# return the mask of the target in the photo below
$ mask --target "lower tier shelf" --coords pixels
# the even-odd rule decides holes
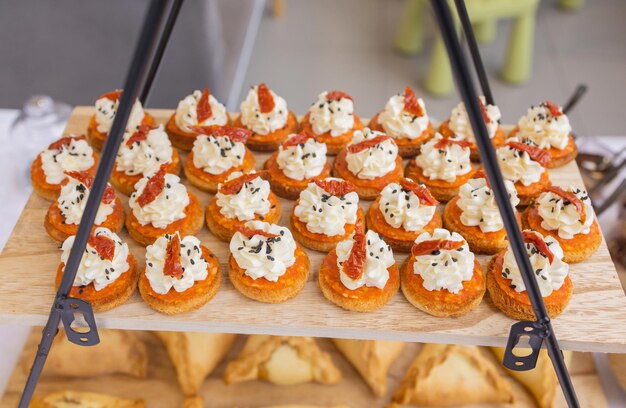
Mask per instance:
[[[325,300],[317,284],[317,272],[325,254],[308,250],[312,262],[309,282],[297,297],[283,304],[264,304],[247,299],[237,292],[226,276],[218,293],[210,303],[195,312],[167,317],[153,310],[135,293],[128,302],[108,312],[96,314],[97,323],[102,327],[129,329],[247,333],[392,340],[423,342],[503,346],[513,321],[500,312],[486,295],[481,305],[467,315],[457,318],[438,318],[426,314],[413,307],[400,292],[381,310],[370,313],[348,312]],[[54,278],[60,258],[60,249],[46,234],[43,223],[49,203],[33,194],[29,200],[0,258],[0,321],[42,326],[46,321],[54,295]],[[565,312],[554,320],[554,327],[562,348],[581,351],[626,352],[626,299],[604,241],[601,247],[588,261],[570,266],[574,290],[571,301]],[[583,185],[576,163],[571,163],[561,168],[550,170],[550,179],[557,185]],[[215,238],[205,226],[197,236],[219,258],[224,274],[229,253],[228,245]],[[84,133],[93,108],[77,107],[70,118],[66,133]],[[132,241],[124,230],[121,235],[143,268],[144,249]],[[295,202],[282,199],[283,211],[280,225],[289,225],[288,217]],[[150,110],[160,124],[166,121],[172,110]],[[209,204],[210,195],[189,187],[200,199],[203,206]],[[268,154],[256,154],[257,167],[261,167]],[[489,257],[478,256],[479,262],[486,268]],[[399,266],[407,255],[396,254]],[[362,202],[363,209],[367,209],[369,202]]]
[[[330,354],[334,363],[343,375],[342,381],[334,386],[311,383],[289,386],[278,386],[260,381],[252,381],[227,385],[222,380],[226,363],[237,357],[245,339],[241,335],[222,362],[204,382],[198,394],[204,398],[204,404],[213,408],[250,407],[266,407],[287,404],[309,404],[317,406],[340,406],[382,408],[388,405],[395,390],[420,348],[420,344],[408,344],[390,369],[388,377],[388,393],[380,398],[375,398],[371,391],[356,371],[343,357],[328,339],[317,339],[321,348]],[[60,390],[72,390],[105,393],[129,399],[144,399],[149,408],[170,408],[181,407],[184,399],[177,382],[175,371],[161,342],[150,332],[139,332],[140,336],[147,346],[149,361],[147,378],[141,379],[119,374],[80,379],[46,375],[46,368],[34,394],[41,395]],[[591,354],[587,353],[574,353],[570,371],[580,404],[584,407],[607,408],[607,402]],[[16,407],[39,339],[40,330],[35,328],[9,381],[5,394],[0,402],[0,407]],[[537,406],[530,394],[516,381],[509,378],[516,401],[512,404],[467,405],[473,408],[499,407],[514,408],[533,408]],[[568,407],[561,393],[558,389],[554,408]],[[488,351],[485,356],[493,356]]]

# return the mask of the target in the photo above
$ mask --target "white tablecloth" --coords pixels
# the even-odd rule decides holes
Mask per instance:
[[[2,197],[9,197],[9,199],[0,200],[0,248],[3,247],[31,191],[30,186],[25,182],[23,186],[12,183],[6,183],[7,175],[3,174],[0,178],[0,193]],[[0,324],[0,395],[3,394],[7,381],[14,367],[31,328],[27,326],[5,325]],[[598,371],[611,408],[622,408],[626,406],[626,393],[619,386],[610,372],[606,356],[596,352],[595,358]],[[16,110],[0,109],[0,141],[5,140],[11,123],[18,114]],[[612,137],[608,138],[602,138],[606,144],[615,149],[626,144],[626,137]],[[611,220],[616,218],[607,211],[604,216],[599,219],[600,223],[604,224],[603,229],[612,225]],[[12,141],[12,143],[19,143],[19,141]]]

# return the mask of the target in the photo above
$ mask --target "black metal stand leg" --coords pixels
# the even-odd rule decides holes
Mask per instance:
[[[521,365],[525,369],[533,368],[541,344],[545,341],[553,365],[561,384],[563,392],[570,407],[579,406],[558,342],[555,336],[525,248],[524,242],[516,220],[514,209],[511,205],[497,161],[494,148],[490,140],[479,106],[467,63],[464,57],[456,34],[452,17],[447,1],[432,0],[431,3],[447,49],[459,91],[466,107],[479,150],[481,159],[491,185],[515,259],[518,265],[537,320],[536,322],[519,322],[513,326],[507,347],[506,362],[507,355],[513,357],[512,350],[522,334],[521,330],[526,331],[533,349],[534,360]],[[508,368],[521,369],[514,366]]]
[[[119,108],[104,146],[98,167],[78,230],[52,307],[48,321],[44,329],[37,353],[22,394],[19,407],[24,408],[28,407],[54,338],[58,330],[59,322],[63,321],[69,339],[84,345],[93,345],[99,342],[92,310],[88,303],[77,299],[67,298],[73,283],[90,234],[101,199],[115,161],[116,154],[123,137],[124,132],[133,104],[140,92],[146,95],[158,68],[159,63],[181,2],[177,1],[176,7],[169,7],[173,1],[153,0],[147,13],[126,80],[120,102]],[[84,333],[73,332],[70,326],[76,311],[82,313],[89,324],[89,332]],[[162,29],[168,9],[170,11],[169,30]],[[161,36],[165,36],[160,54],[156,52],[161,30]],[[150,81],[146,80],[149,73],[152,77]]]

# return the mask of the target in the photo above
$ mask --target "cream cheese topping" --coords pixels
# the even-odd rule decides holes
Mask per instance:
[[[547,298],[552,292],[561,288],[569,272],[569,267],[567,263],[563,262],[564,253],[557,240],[549,236],[544,237],[539,233],[535,231],[534,233],[540,236],[546,243],[554,256],[553,262],[550,264],[548,258],[538,251],[534,244],[528,243],[525,244],[532,268],[536,275],[536,280],[542,296]],[[526,290],[521,274],[512,251],[508,248],[504,257],[502,269],[502,276],[507,279],[511,279],[511,288],[517,292],[522,292]]]
[[[259,135],[266,135],[277,130],[281,129],[286,125],[289,111],[285,100],[270,90],[273,97],[275,106],[271,112],[265,113],[261,113],[258,98],[258,86],[254,86],[249,92],[246,98],[241,104],[241,120],[242,124],[255,133]]]
[[[420,201],[419,197],[412,191],[403,189],[401,185],[397,183],[389,183],[382,191],[379,209],[388,225],[397,228],[402,228],[407,231],[420,231],[431,221],[436,211],[436,206],[423,205]]]
[[[286,176],[295,180],[302,180],[317,177],[322,173],[327,161],[327,149],[326,144],[317,141],[312,138],[303,143],[285,148],[281,145],[277,154],[276,161],[279,167]]]
[[[384,288],[389,278],[389,273],[388,269],[395,263],[392,250],[378,234],[372,230],[366,232],[366,257],[361,276],[355,280],[351,279],[343,270],[343,263],[349,258],[354,242],[352,238],[339,242],[336,247],[337,259],[337,263],[340,273],[340,280],[347,289],[354,290],[364,286],[369,287],[376,287],[380,289]]]
[[[539,182],[545,169],[540,163],[532,159],[529,154],[509,146],[504,146],[497,149],[496,153],[502,173],[505,179],[511,180],[513,182],[519,182],[525,186],[530,186],[531,184]],[[518,141],[518,139],[514,138],[508,141]]]
[[[92,149],[85,139],[78,140],[74,139],[67,144],[62,146],[58,149],[46,149],[41,154],[42,168],[45,175],[45,179],[48,184],[60,184],[66,177],[66,172],[77,171],[85,171],[91,168],[95,162]]]
[[[318,96],[318,100],[309,108],[309,121],[315,134],[320,135],[329,132],[332,137],[337,137],[352,129],[354,125],[354,103],[350,98],[344,97],[339,99],[327,100],[328,92],[323,92]]]
[[[213,95],[209,95],[208,100],[211,110],[212,115],[200,123],[198,122],[197,111],[198,102],[202,96],[202,90],[195,90],[192,94],[187,96],[178,103],[174,118],[176,125],[182,130],[189,133],[197,133],[191,128],[195,126],[205,126],[218,125],[223,126],[228,123],[228,118],[225,106],[218,101]]]
[[[221,174],[231,169],[242,165],[245,157],[246,151],[245,144],[240,142],[233,142],[228,136],[206,136],[202,135],[195,139],[192,150],[193,154],[193,165],[207,173],[215,175]]]
[[[132,176],[135,175],[145,175],[155,171],[163,164],[171,162],[173,155],[173,149],[167,134],[163,129],[163,125],[159,125],[158,127],[150,130],[145,140],[133,142],[129,147],[126,143],[133,134],[129,132],[125,133],[124,137],[117,154],[116,161],[116,170]]]
[[[255,218],[256,214],[261,215],[267,214],[270,210],[271,205],[269,199],[270,189],[270,185],[268,181],[258,177],[244,184],[239,192],[235,194],[224,194],[219,191],[221,184],[218,187],[218,191],[216,195],[217,205],[221,214],[228,218],[237,219],[240,221],[251,220]],[[228,177],[227,182],[242,175],[242,172],[234,172]]]
[[[112,283],[130,268],[127,259],[129,255],[129,250],[127,244],[122,242],[118,235],[106,228],[100,227],[95,229],[94,235],[98,236],[102,235],[113,240],[115,244],[113,258],[110,260],[102,258],[92,246],[87,244],[78,268],[75,280],[72,286],[86,286],[93,282],[96,291],[101,290]],[[63,243],[61,247],[63,252],[61,256],[61,261],[65,264],[68,260],[71,249],[76,236],[69,236]]]
[[[542,149],[553,147],[559,149],[564,149],[567,145],[569,141],[569,136],[572,130],[567,115],[563,114],[556,117],[552,115],[546,103],[542,103],[537,106],[531,106],[528,110],[527,114],[521,118],[518,123],[519,130],[518,134],[521,139],[530,139]]]
[[[452,110],[448,125],[454,134],[467,140],[475,144],[475,136],[469,120],[468,113],[463,102],[461,102]],[[485,123],[487,128],[488,134],[490,138],[494,138],[498,129],[501,113],[498,107],[494,105],[486,104],[484,95],[479,97],[485,108],[486,112],[490,120]]]
[[[183,273],[180,277],[175,277],[164,274],[164,267],[167,247],[172,236],[168,234],[158,238],[153,244],[146,247],[146,275],[152,289],[157,293],[162,295],[167,294],[173,287],[176,292],[183,292],[192,287],[196,281],[202,281],[206,279],[208,275],[208,263],[202,256],[202,252],[199,239],[191,235],[180,239],[181,243],[180,250],[180,260],[182,267]]]
[[[451,144],[439,149],[433,147],[444,138],[440,133],[436,133],[434,137],[421,146],[420,154],[415,159],[415,163],[422,169],[422,173],[431,180],[443,180],[447,182],[454,182],[458,176],[464,175],[468,173],[472,170],[469,147],[462,147],[456,144]]]
[[[460,219],[463,224],[467,226],[478,226],[483,233],[499,231],[503,228],[503,223],[495,199],[494,195],[484,178],[469,179],[465,184],[460,187],[458,205],[461,210],[461,215]],[[516,191],[512,182],[508,180],[504,180],[505,186],[509,194],[509,198],[512,206],[515,207],[520,203]]]
[[[287,269],[295,263],[296,244],[289,229],[281,226],[260,221],[250,221],[245,224],[247,228],[258,229],[279,236],[274,238],[268,238],[258,234],[248,238],[238,231],[234,234],[230,242],[230,251],[239,267],[243,269],[245,274],[254,280],[262,278],[272,282],[277,282],[281,276],[285,274]]]
[[[361,179],[372,180],[383,176],[394,170],[396,166],[396,160],[398,153],[398,147],[391,138],[356,153],[347,152],[346,157],[347,166],[350,172]],[[349,146],[384,135],[384,133],[365,128],[363,131],[359,130],[355,131],[353,139],[348,146]]]
[[[82,217],[90,191],[83,183],[73,177],[67,176],[67,183],[62,186],[58,200],[58,206],[66,224],[78,225]],[[95,225],[101,225],[114,210],[115,201],[109,203],[101,202],[94,221]]]
[[[384,109],[378,116],[378,121],[389,136],[400,139],[404,138],[411,140],[415,139],[428,129],[430,122],[429,116],[426,112],[424,101],[418,97],[418,102],[424,114],[421,116],[416,116],[408,112],[404,111],[404,94],[399,94],[391,97],[387,102]]]
[[[97,100],[95,104],[95,117],[98,132],[106,134],[110,131],[113,121],[119,106],[119,99],[113,101],[105,97],[104,97]],[[143,108],[139,100],[136,100],[134,104],[127,122],[126,129],[127,132],[134,132],[141,124],[145,115]]]
[[[458,233],[438,228],[433,231],[432,236],[429,232],[424,232],[417,237],[414,243],[418,244],[424,241],[435,240],[441,240],[460,241],[464,243],[459,249],[451,250],[438,250],[428,254],[416,256],[413,266],[413,273],[421,276],[423,280],[423,287],[429,291],[444,290],[448,290],[450,293],[457,294],[463,289],[463,282],[472,280],[475,263],[475,257],[464,238]]]
[[[154,200],[142,207],[138,204],[136,200],[143,192],[149,179],[154,173],[144,177],[135,184],[135,191],[130,196],[129,205],[139,223],[144,226],[150,224],[156,228],[164,228],[175,221],[182,219],[186,217],[185,210],[190,202],[189,196],[186,187],[180,181],[179,177],[169,173],[165,175],[165,185],[163,189]]]
[[[346,224],[356,224],[359,199],[357,192],[350,192],[343,196],[335,196],[330,194],[314,183],[309,183],[306,189],[301,192],[298,203],[294,210],[294,214],[300,221],[304,223],[310,232],[322,234],[329,236],[344,235]]]
[[[555,194],[550,192],[543,192],[536,201],[538,208],[538,214],[542,218],[541,227],[547,230],[552,231],[556,230],[560,238],[567,239],[571,239],[578,234],[588,234],[595,218],[594,211],[588,193],[583,189],[571,186],[566,191],[574,193],[583,203],[585,210],[586,218],[584,223],[581,223],[580,216],[574,205]]]

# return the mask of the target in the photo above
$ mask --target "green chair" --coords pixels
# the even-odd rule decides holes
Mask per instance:
[[[505,81],[515,84],[523,83],[529,79],[531,70],[534,40],[535,16],[539,0],[466,0],[466,6],[478,41],[485,42],[492,40],[496,33],[498,19],[511,18],[515,20],[509,37],[509,42],[505,59],[501,72],[501,76]],[[396,40],[396,48],[400,51],[408,54],[420,51],[423,47],[423,20],[428,0],[408,0]],[[429,70],[425,83],[426,89],[433,94],[442,96],[450,93],[454,87],[452,73],[444,43],[438,32],[432,51]],[[455,13],[454,15],[458,30],[460,31],[460,24]],[[453,10],[453,2],[450,1]]]

